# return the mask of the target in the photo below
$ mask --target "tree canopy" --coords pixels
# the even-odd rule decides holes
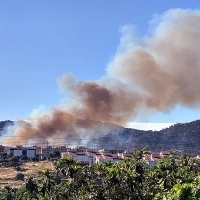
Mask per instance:
[[[199,160],[185,156],[183,156],[178,160],[172,155],[165,157],[154,166],[155,167],[150,168],[142,156],[144,150],[136,150],[133,155],[133,159],[124,158],[124,162],[106,162],[102,164],[97,163],[83,166],[77,161],[70,157],[65,157],[54,162],[55,171],[51,171],[48,169],[43,169],[40,173],[40,178],[36,180],[31,175],[25,178],[25,184],[20,188],[12,188],[8,186],[0,190],[0,199],[25,200],[29,199],[42,200],[74,200],[72,199],[83,200],[87,199],[98,200],[100,199],[105,200],[123,199],[128,200],[158,200],[162,199],[171,200],[200,199],[200,190],[199,186],[200,182],[200,165]]]

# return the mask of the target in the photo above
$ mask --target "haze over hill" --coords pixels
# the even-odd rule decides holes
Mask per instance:
[[[132,123],[128,123],[126,127],[127,128],[131,128],[141,130],[148,130],[157,131],[161,130],[165,128],[167,128],[175,124],[176,123],[146,123],[130,122]]]
[[[54,145],[59,144],[63,144],[71,146],[78,145],[84,145],[90,147],[101,149],[109,149],[116,150],[114,149],[129,150],[140,149],[146,146],[148,150],[155,151],[170,150],[174,149],[179,150],[184,153],[196,154],[200,154],[200,150],[199,146],[200,142],[200,120],[199,120],[188,123],[176,124],[162,130],[158,131],[154,131],[150,130],[146,131],[128,128],[124,128],[117,125],[106,123],[98,122],[94,122],[93,125],[96,126],[96,137],[91,138],[83,136],[76,138],[76,135],[70,135],[66,134],[66,137],[58,140],[60,138],[52,138],[51,142]],[[30,144],[35,145],[41,145],[43,140],[41,138],[36,140],[32,138]],[[6,125],[6,121],[0,122],[0,126],[2,127]],[[13,124],[9,121],[8,125]],[[1,132],[3,129],[1,127]]]
[[[181,123],[173,125],[168,128],[163,129],[159,131],[151,131],[153,130],[146,131],[127,128],[120,128],[112,131],[105,136],[101,137],[101,142],[99,146],[103,148],[114,147],[124,149],[128,149],[132,150],[136,149],[140,149],[146,146],[150,150],[155,152],[165,150],[178,150],[184,153],[195,154],[200,154],[200,150],[199,146],[200,142],[200,120],[198,120],[188,123]]]

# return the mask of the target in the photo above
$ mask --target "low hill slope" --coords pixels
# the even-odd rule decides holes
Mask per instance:
[[[4,120],[6,121],[0,121],[0,131],[2,131],[6,126],[13,125],[14,122],[9,120]]]
[[[183,151],[184,153],[195,154],[200,154],[200,120],[199,120],[188,123],[185,123],[181,124],[181,123],[173,125],[168,128],[164,129],[160,131],[145,131],[127,128],[117,128],[116,130],[112,130],[110,133],[103,137],[102,136],[98,146],[106,149],[110,148],[115,149],[135,149],[142,148],[147,145],[149,151],[150,150],[153,151],[170,150],[174,149]]]
[[[160,131],[146,131],[128,128],[124,128],[119,126],[107,123],[99,122],[96,121],[91,124],[96,128],[95,135],[95,140],[91,139],[87,144],[87,146],[113,150],[118,149],[124,150],[127,149],[133,150],[142,148],[147,145],[148,150],[155,151],[170,150],[174,149],[183,151],[184,153],[195,154],[200,154],[200,120],[197,120],[189,123],[178,123]],[[6,125],[13,125],[13,122],[8,120],[9,121],[4,121],[0,122],[0,133]],[[78,144],[81,144],[80,139]]]

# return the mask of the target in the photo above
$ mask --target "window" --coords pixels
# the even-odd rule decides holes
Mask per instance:
[[[27,155],[27,150],[22,150],[22,155]]]

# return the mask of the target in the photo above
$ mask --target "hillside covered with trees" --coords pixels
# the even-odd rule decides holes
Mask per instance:
[[[15,124],[13,123],[15,122],[8,120],[4,120],[6,121],[0,121],[0,131],[1,133],[4,129],[5,128],[8,126]]]
[[[118,127],[118,126],[105,136],[101,137],[97,145],[100,148],[109,149],[107,148],[120,149],[129,149],[131,150],[144,148],[142,147],[147,146],[149,150],[156,152],[156,151],[171,150],[179,150],[185,154],[200,154],[200,120],[199,120],[188,123],[182,123],[176,124],[160,131],[146,131],[127,128]]]
[[[173,150],[179,150],[185,154],[200,154],[200,150],[199,146],[200,142],[200,120],[199,120],[188,123],[176,124],[160,131],[145,131],[128,128],[124,128],[116,125],[112,126],[112,130],[108,131],[107,127],[111,127],[110,124],[99,122],[100,123],[99,127],[102,127],[97,132],[98,137],[95,139],[87,140],[90,141],[86,144],[89,146],[95,147],[99,149],[104,149],[115,150],[119,149],[123,150],[130,149],[128,150],[140,149],[145,146],[149,148],[147,149],[152,151]],[[10,121],[4,121],[0,123],[0,131],[2,131],[5,126],[14,124]],[[81,145],[80,139],[77,144]]]

